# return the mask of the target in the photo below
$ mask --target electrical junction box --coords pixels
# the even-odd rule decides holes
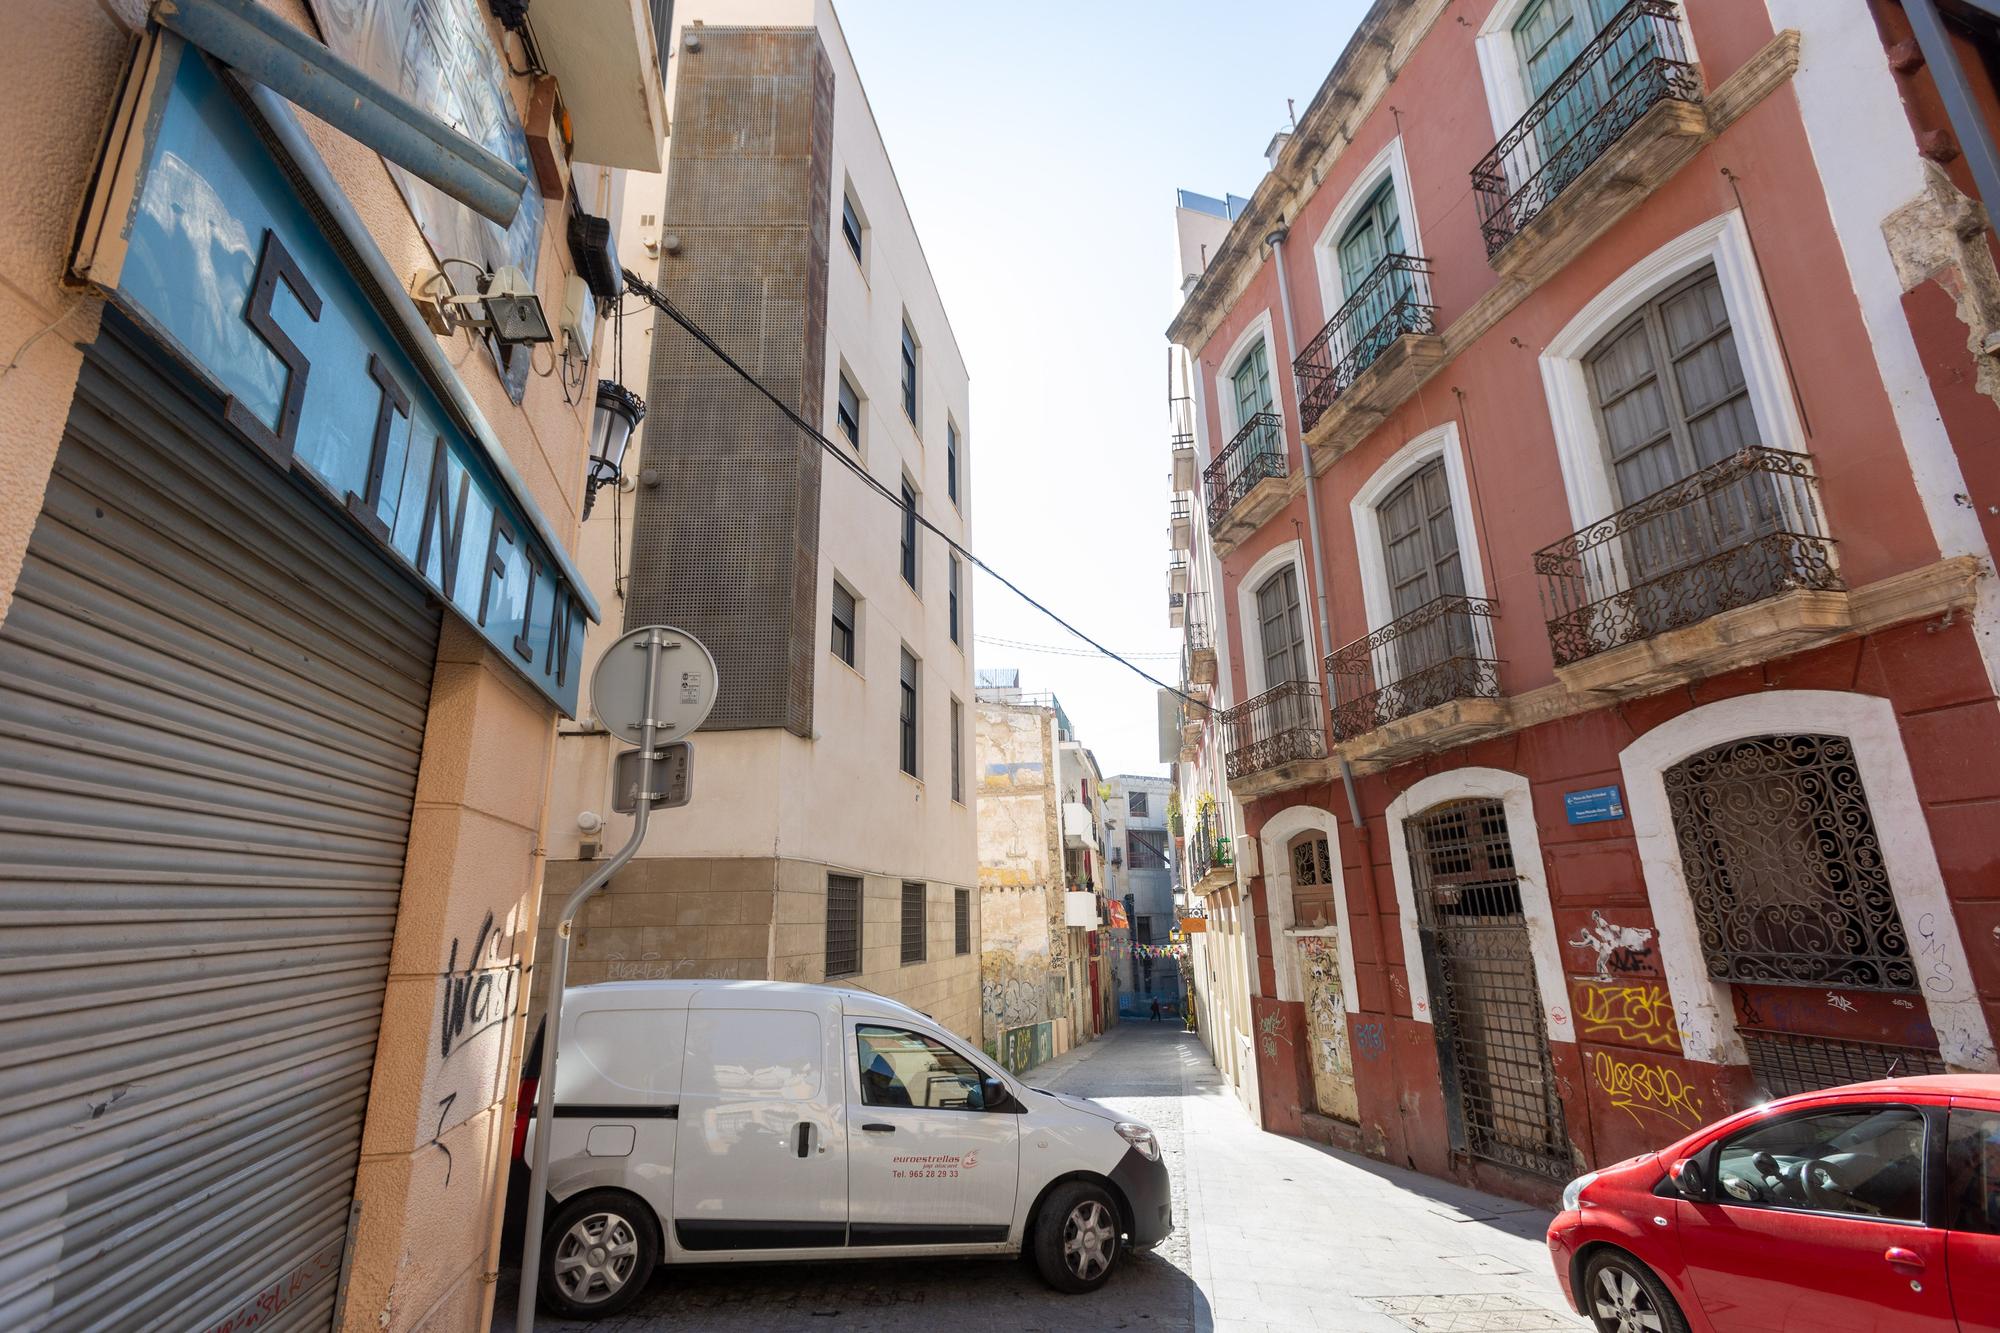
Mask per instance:
[[[596,303],[585,280],[580,276],[573,275],[566,279],[561,317],[561,329],[568,339],[568,349],[584,361],[588,361],[591,355],[596,321]]]

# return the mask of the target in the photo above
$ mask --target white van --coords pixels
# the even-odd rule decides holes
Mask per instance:
[[[657,1264],[1028,1254],[1050,1286],[1066,1292],[1090,1292],[1105,1283],[1124,1248],[1149,1250],[1173,1230],[1169,1180],[1153,1131],[1089,1100],[1030,1090],[916,1010],[871,993],[828,986],[769,982],[645,981],[583,986],[566,992],[548,1180],[549,1200],[538,1287],[549,1310],[570,1317],[612,1315],[640,1297]],[[520,1115],[533,1116],[539,1042],[525,1066]],[[516,1137],[517,1175],[526,1175],[523,1154],[534,1126],[524,1123]]]

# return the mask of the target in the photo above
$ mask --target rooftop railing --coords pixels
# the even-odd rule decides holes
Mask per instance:
[[[1275,412],[1261,412],[1250,417],[1203,474],[1211,528],[1220,526],[1230,510],[1262,480],[1286,476],[1287,466],[1281,418]]]
[[[1425,259],[1398,253],[1384,256],[1295,360],[1294,367],[1301,393],[1300,414],[1303,427],[1309,431],[1342,394],[1401,336],[1435,333],[1435,311],[1430,292],[1430,262]]]
[[[1668,0],[1632,0],[1591,40],[1472,172],[1488,256],[1494,256],[1654,106],[1667,99],[1698,103],[1703,95],[1698,70],[1687,58],[1676,4]]]
[[[1543,582],[1544,604],[1555,664],[1561,666],[1700,622],[1718,614],[1796,590],[1838,591],[1845,587],[1832,562],[1832,541],[1826,534],[1809,455],[1763,447],[1749,447],[1538,551],[1533,566]]]
[[[1440,596],[1328,656],[1326,666],[1335,695],[1332,723],[1335,740],[1348,741],[1402,718],[1461,699],[1499,697],[1498,664],[1493,645],[1492,620],[1496,607],[1491,600],[1460,595]]]

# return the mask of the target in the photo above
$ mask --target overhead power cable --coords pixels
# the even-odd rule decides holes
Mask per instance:
[[[1092,649],[1023,641],[984,635],[974,635],[977,642],[998,647],[1013,649],[1028,653],[1084,657],[1098,657],[1098,653]],[[1121,656],[1136,659],[1176,660],[1182,655],[1175,652],[1148,652],[1126,650]]]
[[[868,486],[974,566],[990,576],[1067,631],[1109,659],[1117,662],[1143,679],[1205,713],[1209,705],[1155,677],[1126,657],[1109,649],[1049,608],[918,512],[906,508],[900,495],[895,493],[752,374],[698,324],[653,285],[628,269],[624,271],[625,285],[677,324],[797,427]]]

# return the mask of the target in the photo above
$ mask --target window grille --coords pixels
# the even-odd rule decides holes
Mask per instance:
[[[1663,774],[1677,840],[1710,976],[1723,981],[1916,992],[1916,973],[1851,745],[1845,737],[1826,735],[1767,735],[1734,741],[1689,758]]]
[[[906,965],[924,962],[926,955],[926,885],[921,882],[905,882],[902,886],[901,913],[901,964]]]
[[[900,770],[914,777],[919,775],[917,729],[918,707],[918,661],[906,648],[901,653],[899,738],[900,742]]]
[[[962,804],[964,800],[963,761],[963,734],[964,726],[962,702],[954,697],[950,702],[950,770],[951,800]]]
[[[1573,1172],[1573,1163],[1564,1128],[1503,804],[1496,800],[1466,800],[1438,806],[1405,824],[1417,900],[1421,944],[1433,981],[1434,1016],[1447,1092],[1457,1100],[1466,1151],[1503,1165],[1560,1180]]]
[[[1947,1073],[1937,1051],[1925,1048],[1808,1036],[1776,1031],[1740,1028],[1756,1087],[1773,1098],[1887,1078]]]
[[[971,941],[971,923],[970,890],[963,888],[954,889],[954,953],[961,956],[970,953]]]
[[[825,975],[829,978],[852,975],[860,971],[862,881],[859,877],[835,874],[828,876],[825,960]]]
[[[1321,928],[1336,923],[1333,899],[1333,875],[1329,842],[1324,836],[1305,834],[1294,840],[1290,849],[1291,855],[1293,919],[1296,927]]]
[[[833,653],[846,664],[853,666],[856,660],[856,600],[852,592],[836,581],[832,588],[832,620],[831,643]]]

